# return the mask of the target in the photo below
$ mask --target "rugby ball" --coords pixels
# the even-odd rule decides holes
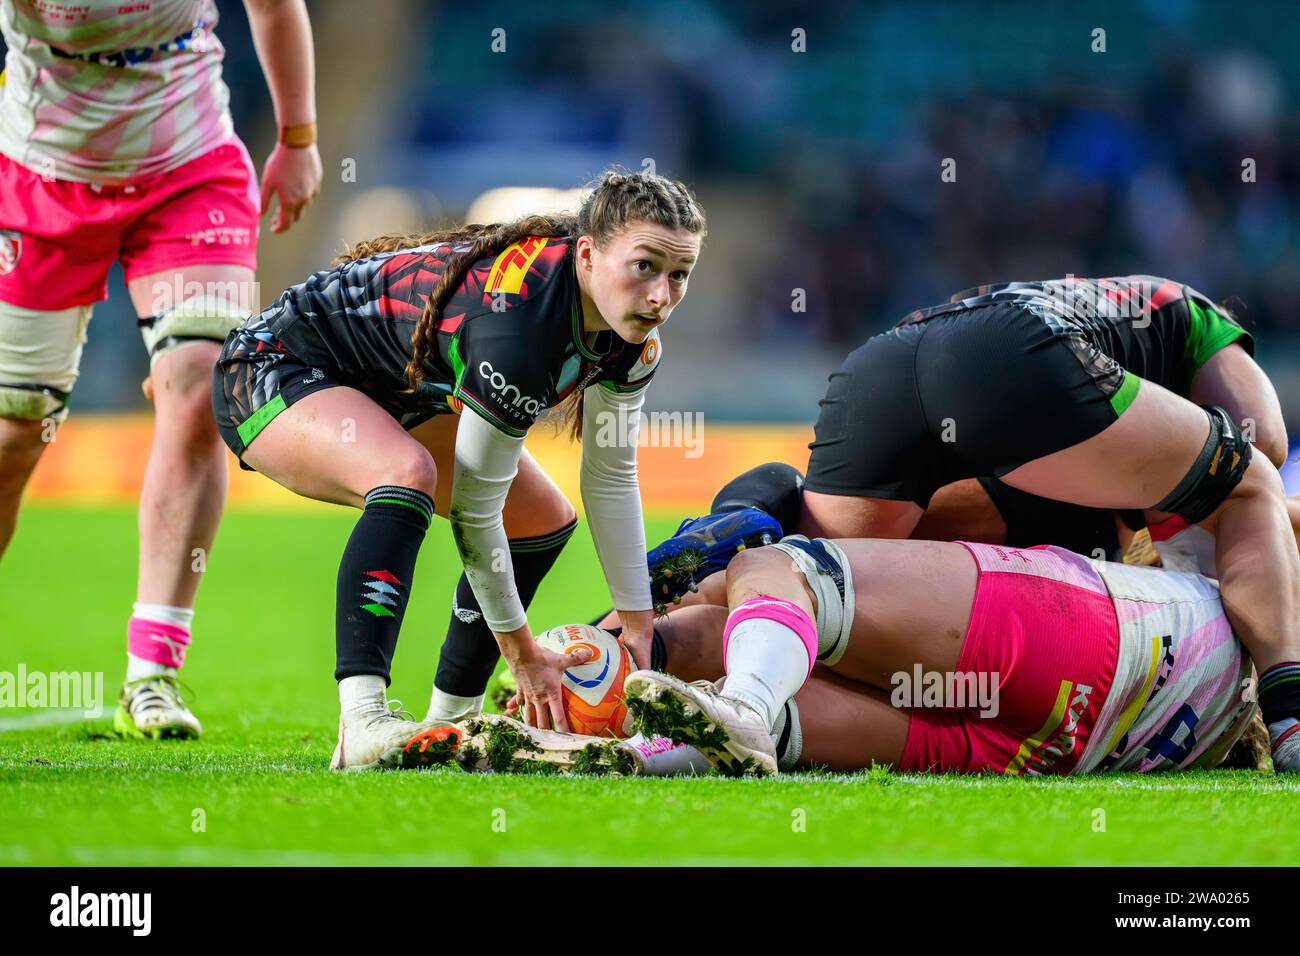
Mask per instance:
[[[570,729],[573,733],[607,737],[625,738],[633,734],[632,721],[623,699],[623,681],[635,667],[628,652],[613,634],[591,625],[571,624],[550,629],[536,638],[541,645],[556,653],[571,654],[581,648],[589,648],[594,654],[589,660],[567,669],[562,676],[564,706]]]

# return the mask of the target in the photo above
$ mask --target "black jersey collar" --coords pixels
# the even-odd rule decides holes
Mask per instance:
[[[605,346],[601,351],[592,351],[586,344],[582,326],[582,311],[581,307],[582,297],[581,286],[576,278],[576,259],[573,263],[574,270],[573,277],[575,288],[572,309],[572,340],[580,355],[587,360],[597,362],[609,355],[613,347],[613,330],[606,330],[596,333],[596,344]]]

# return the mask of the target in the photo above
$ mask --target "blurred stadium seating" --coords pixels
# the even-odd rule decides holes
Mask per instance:
[[[538,5],[450,5],[403,0],[357,5],[344,0],[318,0],[310,5],[316,37],[325,191],[298,229],[260,241],[262,302],[324,265],[348,241],[462,218],[475,199],[498,187],[573,189],[614,161],[637,169],[646,162],[695,186],[711,217],[710,239],[688,298],[665,331],[666,357],[650,406],[701,412],[711,421],[809,423],[829,372],[847,350],[908,311],[981,281],[1140,272],[1173,276],[1232,306],[1261,337],[1260,359],[1276,380],[1291,427],[1300,430],[1300,138],[1296,108],[1300,71],[1292,33],[1277,26],[1296,17],[1293,3],[1222,4],[1208,0],[1097,2],[1038,13],[1038,4],[828,2],[790,10],[788,3],[681,0],[627,7],[584,0]],[[111,299],[97,313],[73,411],[140,410],[144,360],[117,273]],[[261,165],[275,126],[241,3],[218,0],[236,125]],[[956,160],[956,183],[939,179],[943,159]],[[806,31],[806,53],[792,51],[793,30]],[[1105,29],[1106,52],[1093,52],[1096,28]],[[1241,179],[1244,159],[1255,160],[1254,182]],[[504,30],[505,52],[491,49],[496,29]]]

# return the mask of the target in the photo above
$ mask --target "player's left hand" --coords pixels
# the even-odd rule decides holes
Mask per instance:
[[[628,651],[638,669],[650,669],[653,634],[652,629],[643,632],[637,631],[630,632],[626,627],[617,638]]]
[[[654,623],[653,611],[648,609],[633,611],[618,608],[617,612],[621,629],[619,640],[630,654],[638,669],[649,669],[652,654]]]
[[[269,210],[273,193],[279,199],[272,227],[272,233],[283,233],[302,216],[303,212],[321,190],[323,167],[316,145],[294,149],[278,143],[264,166],[261,189],[261,215]]]

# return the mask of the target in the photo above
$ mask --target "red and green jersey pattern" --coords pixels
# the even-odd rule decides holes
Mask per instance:
[[[521,437],[544,409],[552,407],[575,390],[599,383],[618,392],[639,389],[651,379],[662,352],[657,331],[643,344],[633,345],[606,330],[588,341],[581,330],[581,298],[573,265],[572,238],[527,237],[497,254],[474,261],[443,308],[436,324],[436,345],[426,361],[420,393],[414,398],[404,394],[414,328],[451,257],[469,248],[445,243],[415,247],[347,262],[287,290],[264,314],[266,323],[286,349],[309,365],[326,368],[340,382],[356,387],[396,414],[408,427],[435,414],[471,407],[505,433]]]
[[[1000,302],[1021,303],[1054,328],[1077,330],[1090,345],[1128,370],[1186,397],[1195,374],[1216,351],[1236,342],[1253,355],[1253,338],[1228,312],[1191,287],[1166,278],[1136,275],[1095,279],[1068,277],[1053,280],[1010,282],[980,286],[953,295],[947,302],[911,313],[898,324],[908,324]]]

